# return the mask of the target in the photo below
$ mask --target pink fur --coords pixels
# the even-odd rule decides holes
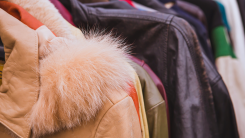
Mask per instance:
[[[43,54],[40,61],[40,80],[41,84],[40,89],[39,98],[37,102],[33,107],[30,113],[30,123],[34,137],[38,137],[43,135],[50,134],[65,129],[69,129],[87,122],[96,117],[96,115],[100,110],[106,95],[117,92],[122,90],[126,91],[129,86],[128,84],[134,82],[134,70],[129,66],[127,57],[125,54],[127,49],[121,49],[117,47],[122,47],[122,43],[117,39],[113,39],[108,35],[102,36],[90,35],[88,39],[84,39],[74,40],[72,32],[66,22],[51,3],[47,0],[5,0],[11,2],[12,2],[22,7],[37,19],[40,21],[59,37],[49,41],[47,47],[40,48]]]
[[[69,129],[75,127],[96,117],[96,115],[103,105],[103,101],[106,94],[114,93],[122,90],[126,91],[129,87],[128,84],[133,82],[134,78],[133,69],[126,63],[127,59],[124,50],[117,47],[121,46],[117,40],[113,40],[109,35],[106,36],[92,37],[87,40],[80,41],[78,40],[65,40],[61,38],[56,38],[50,42],[50,47],[53,49],[50,55],[46,56],[43,60],[40,61],[40,67],[41,85],[39,98],[36,104],[35,104],[31,113],[30,121],[34,136],[36,137],[64,129]]]

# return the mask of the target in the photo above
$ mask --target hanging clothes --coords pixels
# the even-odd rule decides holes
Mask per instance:
[[[244,29],[243,27],[244,30],[245,28],[245,1],[243,0],[235,0],[237,1],[237,5],[238,5],[241,17]],[[244,32],[245,34],[245,29]]]
[[[178,15],[176,12],[170,9],[168,9],[163,5],[165,4],[163,4],[157,0],[133,0],[136,2],[145,6],[153,9],[160,12],[173,15]]]
[[[235,54],[236,55],[238,60],[240,61],[241,67],[245,69],[245,39],[242,22],[241,17],[238,6],[235,0],[216,0],[220,2],[224,5],[224,6],[227,13],[227,18],[229,23],[231,27],[231,35],[234,46],[234,50]]]
[[[149,129],[149,134],[150,138],[160,138],[158,137],[165,138],[169,138],[168,133],[168,127],[167,116],[166,103],[161,96],[160,93],[157,88],[153,81],[147,72],[139,65],[133,62],[131,63],[139,77],[142,89],[144,99],[145,107]]]
[[[71,15],[69,13],[67,9],[57,0],[50,0],[50,2],[54,4],[54,6],[58,9],[60,14],[61,14],[64,19],[65,19],[71,24],[75,26],[74,22],[73,24],[73,19]]]
[[[243,80],[245,75],[240,63],[237,59],[228,40],[227,39],[226,31],[223,27],[219,27],[212,33],[215,33],[214,38],[216,44],[217,42],[215,49],[216,53],[216,64],[219,72],[224,80],[225,84],[226,84],[228,89],[234,106],[237,123],[239,133],[240,137],[244,137],[243,136],[243,131],[242,131],[245,125],[245,120],[243,116],[245,112],[245,107],[243,102],[244,96],[245,88],[243,84]],[[236,128],[236,125],[234,123],[233,128]],[[237,137],[239,137],[237,133]]]
[[[188,24],[189,22],[191,26],[192,25],[198,37],[199,42],[202,48],[209,59],[214,65],[214,59],[213,54],[210,43],[209,41],[210,41],[208,37],[208,34],[205,27],[201,22],[190,15],[181,9],[176,5],[175,5],[170,8],[174,10],[181,16],[181,17],[188,21]]]
[[[153,80],[155,84],[160,92],[162,96],[165,101],[167,113],[168,123],[168,130],[170,134],[169,127],[170,129],[170,121],[169,112],[169,108],[168,104],[167,95],[164,87],[162,83],[158,77],[157,76],[144,61],[132,56],[130,56],[131,61],[132,60],[143,67],[147,72]]]
[[[87,24],[91,25],[98,24],[103,28],[116,30],[121,37],[128,38],[124,41],[135,45],[136,47],[132,48],[132,52],[140,59],[145,61],[159,77],[165,86],[168,98],[170,112],[171,134],[170,132],[171,137],[195,137],[197,133],[199,137],[217,137],[217,123],[213,103],[212,94],[210,86],[206,80],[205,67],[204,67],[200,51],[200,47],[194,33],[188,24],[183,20],[171,15],[160,13],[156,13],[152,14],[148,12],[138,11],[108,9],[87,7],[75,0],[68,1],[64,0],[60,0],[67,9],[71,9],[72,16],[76,25]],[[197,110],[190,110],[193,105]],[[194,119],[189,115],[194,115],[196,119]],[[193,79],[187,79],[187,76],[191,77]],[[188,98],[182,97],[188,94]],[[206,125],[196,125],[201,123]]]
[[[87,97],[88,98],[85,103],[81,102],[86,98],[86,94],[81,97],[80,96],[89,89],[83,84],[82,88],[77,88],[72,84],[76,84],[78,76],[76,74],[75,78],[67,71],[64,76],[56,76],[60,70],[64,70],[65,65],[75,67],[70,65],[74,63],[69,61],[65,55],[69,54],[69,52],[73,53],[73,56],[77,56],[74,53],[78,52],[80,48],[82,52],[87,53],[86,45],[83,47],[77,47],[75,44],[72,49],[72,45],[68,45],[64,46],[59,40],[64,40],[60,37],[56,39],[56,38],[52,32],[40,22],[26,12],[20,7],[12,3],[1,1],[0,3],[0,7],[12,14],[17,18],[27,25],[32,28],[33,33],[28,32],[27,26],[23,27],[26,31],[25,32],[29,33],[34,37],[33,41],[29,40],[31,37],[24,39],[26,41],[33,42],[32,46],[35,51],[36,58],[32,58],[37,65],[40,64],[35,60],[42,59],[38,61],[40,61],[41,89],[39,96],[39,100],[37,101],[37,97],[39,90],[39,85],[37,82],[37,88],[31,91],[32,94],[29,93],[28,96],[24,95],[29,101],[32,100],[31,103],[36,103],[34,106],[25,102],[22,104],[26,106],[24,111],[28,111],[32,110],[30,114],[31,122],[26,121],[30,119],[27,117],[25,113],[21,113],[25,117],[24,120],[20,120],[18,116],[13,118],[9,117],[10,120],[7,120],[1,119],[7,127],[3,129],[11,128],[9,129],[18,136],[25,137],[29,137],[30,133],[29,133],[32,128],[32,135],[35,136],[45,135],[56,132],[63,130],[62,132],[56,133],[53,136],[61,137],[59,135],[66,137],[65,135],[70,133],[71,130],[64,130],[64,128],[77,128],[72,130],[74,134],[72,135],[81,135],[90,137],[92,135],[105,135],[108,137],[118,135],[118,137],[131,137],[133,132],[134,136],[132,137],[141,137],[140,127],[140,123],[139,123],[136,109],[138,109],[134,106],[134,102],[131,97],[129,97],[128,91],[133,91],[130,93],[136,93],[135,89],[134,84],[129,85],[127,81],[123,84],[130,86],[130,89],[126,89],[114,88],[111,89],[112,94],[106,93],[105,94],[108,100],[106,100],[103,107],[99,112],[94,121],[89,121],[98,111],[96,111],[99,107],[101,102],[103,101],[103,97],[100,97],[100,95],[94,99],[94,97]],[[23,24],[17,20],[13,17],[2,10],[0,10],[2,15],[11,21],[11,22],[6,21],[2,22],[1,29],[3,29],[1,36],[6,47],[14,44],[21,45],[25,46],[25,42],[23,45],[21,42],[23,40],[17,40],[21,43],[13,43],[14,39],[10,40],[6,40],[7,36],[13,35],[11,31],[20,29],[9,29],[12,23],[19,24]],[[71,96],[65,89],[61,92],[65,93],[69,100],[65,99],[65,97],[54,96],[59,95],[59,91],[54,90],[50,93],[53,87],[53,82],[57,82],[56,78],[63,80],[65,80],[68,75],[70,84],[65,86],[58,86],[58,87],[67,88],[68,91],[73,91]],[[86,65],[86,67],[79,71],[83,77],[89,75],[86,69],[89,69],[93,75],[93,68],[88,68],[93,61],[88,59],[93,55],[86,56],[90,64],[84,63],[75,62],[78,58],[75,57],[74,62],[79,64],[75,65]],[[55,46],[55,45],[59,46],[59,50],[55,49],[50,55],[46,55],[45,52],[50,52],[44,50],[48,40],[50,45]],[[107,51],[102,43],[95,44],[104,50],[99,50],[98,47],[94,48],[91,42],[87,42],[90,43],[89,48],[96,49],[97,49],[101,52],[105,51],[109,52],[112,48],[110,47]],[[117,66],[121,70],[126,67],[132,71],[131,77],[135,75],[134,70],[123,61],[122,67]],[[93,67],[98,66],[102,63],[103,65],[100,67],[95,67],[100,69],[101,73],[104,72],[105,63],[106,59],[101,62],[100,61]],[[34,70],[28,66],[34,73],[36,77],[31,77],[35,80],[31,81],[32,83],[39,80],[39,74]],[[17,127],[20,125],[17,121],[11,122],[10,119],[18,118],[18,120],[22,121],[21,125],[27,124],[27,127]],[[78,120],[87,120],[86,126],[90,126],[92,127],[76,126],[80,125]],[[13,57],[13,52],[9,57],[9,53],[6,53],[6,61],[11,60],[16,60]],[[79,107],[75,107],[71,105],[72,103],[68,101],[73,98],[72,95],[76,95],[74,96],[79,99],[73,99],[72,102],[75,102],[75,105],[80,105]],[[115,52],[105,54],[104,55],[112,56],[114,54],[120,57],[117,49]],[[109,129],[108,120],[110,120],[113,127],[118,129]],[[93,87],[97,76],[90,76],[90,79],[93,79]],[[49,122],[59,122],[59,120],[62,120],[58,126]],[[9,83],[2,83],[5,87],[10,83],[11,85],[11,77],[10,81],[6,81]],[[109,70],[114,68],[108,67],[105,72],[109,73]],[[122,78],[118,79],[120,80],[119,85],[123,85]],[[21,14],[15,14],[10,10],[17,11]],[[102,54],[95,51],[97,57]],[[60,115],[63,114],[63,116],[58,116],[52,115],[52,113]],[[15,33],[15,35],[19,37],[20,32]],[[19,74],[17,75],[23,78],[21,78],[23,82],[24,77]],[[0,95],[5,97],[4,99],[8,100],[8,97],[4,95]],[[85,54],[77,53],[79,57]],[[96,95],[96,89],[93,91],[93,95]],[[123,130],[121,135],[117,130]],[[86,75],[82,75],[83,71],[87,72]],[[106,89],[110,91],[109,87],[108,88],[104,87],[104,88],[100,90]],[[52,98],[51,102],[45,98]],[[58,103],[59,102],[65,101],[66,104]],[[66,68],[71,70],[75,71],[74,68]],[[22,52],[26,50],[25,48],[21,48]],[[99,131],[90,131],[93,129],[97,129]],[[43,104],[48,108],[43,109]],[[67,114],[72,113],[72,116],[67,116]],[[116,57],[114,57],[113,61],[117,61]],[[110,83],[107,77],[105,81]],[[30,88],[30,86],[26,86],[25,89]],[[76,90],[79,90],[79,94],[76,93]],[[22,95],[24,92],[17,92]],[[51,73],[53,68],[55,73]],[[105,84],[105,86],[111,86],[112,85]],[[10,91],[6,90],[6,95]],[[9,125],[12,123],[15,125],[13,129],[13,125]],[[104,125],[106,125],[108,129],[106,130]],[[105,57],[100,57],[98,59],[102,59]],[[28,52],[26,55],[31,56]],[[4,111],[9,111],[7,110],[2,110],[1,113]],[[21,63],[24,61],[22,57],[20,60],[23,60]],[[28,57],[28,61],[32,61]],[[34,67],[38,70],[38,66]],[[125,75],[131,71],[128,70],[126,74]],[[102,80],[101,76],[98,80]],[[121,91],[119,93],[114,90]],[[90,58],[95,59],[95,56]],[[65,85],[62,82],[60,85]],[[5,102],[9,105],[10,102]],[[128,119],[129,122],[124,122]],[[10,33],[6,35],[3,33]],[[54,110],[58,108],[61,110]],[[72,51],[73,48],[76,52]],[[23,101],[24,97],[20,100]],[[33,47],[33,44],[37,46]],[[111,65],[115,67],[113,63]],[[115,78],[112,80],[115,82]],[[8,105],[3,107],[9,107]],[[83,115],[79,115],[81,112]],[[112,121],[111,118],[115,118]],[[91,41],[94,42],[93,38]],[[7,73],[6,71],[2,73]],[[31,108],[26,108],[29,106]],[[17,112],[20,110],[15,110]],[[29,123],[32,125],[30,127]],[[73,125],[71,127],[70,123]],[[36,90],[36,93],[33,92]],[[131,81],[135,83],[137,82]],[[92,107],[88,106],[92,105]],[[19,115],[20,113],[16,113]],[[58,57],[60,58],[53,58]],[[114,76],[107,76],[112,77]],[[8,63],[5,64],[8,65]],[[115,131],[115,133],[112,132]]]
[[[177,1],[176,3],[178,7],[179,7],[183,10],[197,19],[202,22],[202,23],[205,27],[207,30],[207,21],[205,16],[202,10],[197,6],[193,4],[189,3],[185,1]]]

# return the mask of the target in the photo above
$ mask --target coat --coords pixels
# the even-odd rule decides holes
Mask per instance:
[[[117,48],[120,44],[109,37],[93,37],[90,39],[84,39],[78,40],[75,38],[71,40],[55,36],[49,29],[40,22],[31,16],[24,16],[28,18],[18,18],[18,14],[14,17],[7,13],[14,9],[13,3],[6,11],[0,9],[0,16],[6,20],[0,20],[0,33],[5,49],[5,63],[3,71],[3,83],[0,88],[1,91],[0,96],[0,134],[1,138],[18,137],[24,138],[35,137],[50,137],[54,138],[59,137],[74,137],[81,136],[90,138],[93,137],[119,137],[123,138],[127,137],[138,138],[142,137],[139,119],[139,112],[137,108],[137,101],[130,96],[130,93],[135,93],[135,80],[137,80],[133,68],[126,63],[127,59],[122,49]],[[9,4],[5,2],[0,2],[0,5],[6,8]],[[82,46],[78,45],[85,44]]]
[[[74,23],[78,26],[92,26],[97,25],[104,29],[110,30],[124,38],[126,42],[133,45],[132,52],[136,57],[146,62],[161,80],[166,90],[170,114],[170,137],[177,138],[188,138],[192,137],[201,138],[218,138],[220,132],[226,132],[227,128],[233,128],[227,133],[235,134],[237,133],[236,124],[233,107],[230,97],[221,77],[212,65],[202,49],[199,44],[197,37],[195,33],[187,22],[173,15],[161,13],[152,13],[141,11],[108,9],[89,7],[75,0],[60,0],[72,14]],[[223,104],[224,101],[226,105]]]

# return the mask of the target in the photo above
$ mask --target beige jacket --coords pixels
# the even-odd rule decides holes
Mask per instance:
[[[4,0],[6,1],[14,3],[22,7],[23,8],[33,16],[40,21],[59,37],[71,38],[75,37],[79,39],[85,39],[85,38],[82,32],[77,28],[68,23],[59,13],[57,9],[54,6],[49,0]],[[138,79],[137,75],[136,75],[134,83],[138,96],[139,105],[140,109],[139,110],[141,125],[141,129],[143,137],[144,138],[149,138],[149,133],[146,115],[144,103],[142,94],[141,85]],[[100,33],[98,32],[93,32],[96,33]],[[135,71],[134,74],[136,74]]]
[[[142,136],[138,116],[132,98],[125,92],[131,89],[130,85],[135,79],[135,75],[133,69],[125,63],[126,59],[122,51],[117,48],[118,44],[107,37],[100,38],[94,37],[82,42],[83,46],[80,46],[81,43],[75,39],[71,41],[61,38],[55,37],[44,25],[36,30],[31,29],[1,9],[0,10],[0,35],[5,46],[6,60],[3,71],[3,83],[0,88],[0,134],[1,138],[19,137],[26,138],[32,137],[63,138],[73,138],[77,137],[88,138],[115,138],[141,138]]]

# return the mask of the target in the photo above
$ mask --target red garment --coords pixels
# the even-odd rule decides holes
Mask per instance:
[[[135,7],[132,1],[133,0],[121,0],[119,1],[124,1],[131,5],[133,7]]]
[[[153,81],[156,85],[164,100],[165,100],[167,113],[168,127],[169,129],[168,130],[170,135],[170,123],[169,110],[167,97],[165,89],[161,81],[157,76],[151,69],[144,61],[132,56],[129,56],[132,61],[133,61],[144,68],[149,75],[152,79]]]
[[[71,15],[67,9],[57,0],[50,0],[50,1],[56,8],[56,10],[57,8],[59,12],[63,17],[65,19],[71,24],[75,26],[74,21],[73,23],[73,19]]]
[[[8,13],[16,18],[29,27],[34,30],[35,30],[42,26],[43,24],[32,16],[26,11],[21,7],[13,3],[8,2],[4,1],[0,1],[0,8],[4,10]]]

